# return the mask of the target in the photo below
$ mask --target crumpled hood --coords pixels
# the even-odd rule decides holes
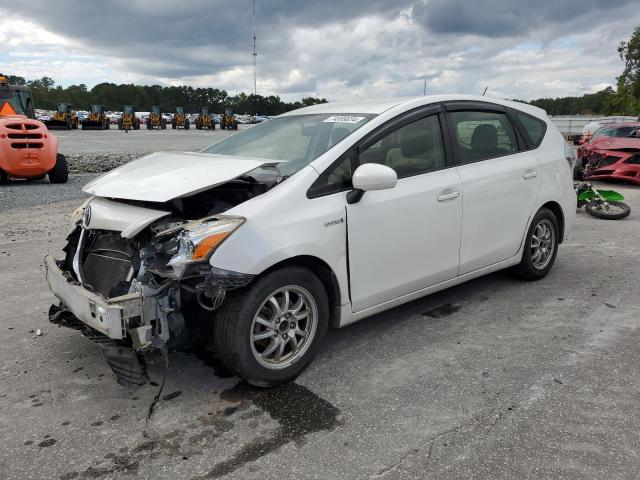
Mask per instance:
[[[110,198],[157,202],[165,202],[175,198],[188,196],[234,179],[256,168],[274,162],[251,158],[226,156],[201,153],[179,152],[157,152],[128,163],[109,172],[95,179],[84,186],[83,191],[96,196]]]
[[[609,150],[613,150],[622,149],[626,150],[635,149],[640,150],[640,138],[612,137],[599,137],[601,138],[592,139],[589,145],[592,149]]]

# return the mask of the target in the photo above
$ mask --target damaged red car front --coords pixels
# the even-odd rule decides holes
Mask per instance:
[[[634,122],[607,126],[596,131],[590,141],[578,148],[578,161],[581,166],[586,167],[584,178],[590,180],[618,180],[625,181],[640,185],[640,122]]]

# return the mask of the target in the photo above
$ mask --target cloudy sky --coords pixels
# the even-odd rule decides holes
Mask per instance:
[[[277,94],[287,100],[313,95],[336,101],[351,98],[420,95],[426,78],[428,93],[481,93],[487,86],[489,96],[527,99],[584,94],[614,84],[623,67],[616,50],[620,41],[628,39],[635,26],[640,24],[640,1],[628,0],[257,0],[258,73],[258,94]],[[252,0],[213,1],[209,0],[0,0],[0,71],[32,79],[50,75],[60,85],[86,83],[89,87],[101,82],[174,85],[213,86],[234,93],[253,90],[252,49]]]

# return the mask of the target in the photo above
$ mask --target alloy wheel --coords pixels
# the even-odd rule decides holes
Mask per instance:
[[[530,246],[531,252],[531,261],[534,267],[539,270],[543,270],[547,267],[551,260],[556,247],[555,236],[555,230],[552,223],[546,218],[540,221],[536,226],[533,233]]]
[[[281,369],[289,366],[302,357],[306,353],[313,341],[317,326],[317,305],[312,295],[304,288],[292,285],[277,289],[264,300],[253,319],[250,332],[251,349],[255,359],[264,367],[271,369]]]

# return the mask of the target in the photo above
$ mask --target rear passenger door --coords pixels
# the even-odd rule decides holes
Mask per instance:
[[[463,214],[460,249],[460,275],[509,259],[517,253],[540,191],[541,182],[540,165],[535,155],[526,149],[524,141],[517,131],[503,106],[480,102],[450,102],[445,105],[447,112],[446,116],[455,160],[462,183]]]

